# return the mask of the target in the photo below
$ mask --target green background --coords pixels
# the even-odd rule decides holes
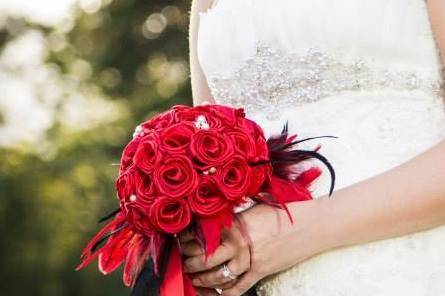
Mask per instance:
[[[36,30],[42,34],[48,47],[48,54],[44,61],[55,70],[62,84],[66,84],[64,91],[58,95],[53,107],[55,121],[46,129],[43,140],[32,144],[24,142],[0,148],[0,295],[128,295],[128,291],[121,282],[121,268],[112,275],[104,276],[98,272],[96,262],[81,272],[74,271],[81,250],[94,233],[99,229],[98,218],[116,208],[114,185],[120,154],[137,123],[177,103],[192,104],[188,68],[188,43],[187,34],[190,2],[183,1],[116,0],[103,2],[100,10],[86,11],[79,8],[75,11],[74,23],[69,26],[45,26],[20,18],[8,16],[0,31],[0,53],[12,42],[30,30]],[[106,122],[80,128],[64,125],[64,111],[69,104],[73,92],[79,92],[88,97],[99,96],[119,114]],[[107,110],[93,104],[84,111],[106,115]]]

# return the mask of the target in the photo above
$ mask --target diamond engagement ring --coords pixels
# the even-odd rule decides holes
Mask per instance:
[[[237,278],[237,274],[236,276],[233,272],[232,273],[228,266],[227,264],[223,264],[222,267],[222,272],[223,276],[232,280],[236,279]]]

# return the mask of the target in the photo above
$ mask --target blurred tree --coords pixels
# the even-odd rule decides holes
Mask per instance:
[[[37,30],[43,35],[48,49],[47,64],[56,69],[65,88],[54,105],[55,119],[42,140],[36,145],[19,145],[0,148],[0,285],[3,295],[89,295],[128,295],[121,281],[119,271],[107,277],[101,276],[94,265],[82,272],[74,272],[81,249],[99,227],[95,221],[103,214],[115,208],[116,204],[113,182],[118,169],[112,164],[118,162],[123,145],[127,142],[136,123],[174,104],[191,102],[187,57],[187,32],[189,1],[105,0],[82,1],[75,12],[74,21],[61,24],[55,27],[47,27],[18,19],[9,18],[0,30],[0,51],[29,30]],[[87,98],[100,96],[119,110],[120,115],[88,127],[76,128],[65,123],[66,113],[72,106],[74,92],[79,92]],[[91,101],[86,110],[76,110],[85,113],[106,113],[108,109],[104,109]]]
[[[124,98],[131,102],[127,105],[137,121],[147,116],[147,112],[156,112],[166,108],[174,103],[185,103],[184,98],[190,99],[190,88],[188,84],[188,66],[186,56],[188,49],[186,34],[188,23],[188,1],[152,1],[116,0],[106,2],[102,9],[96,10],[92,7],[83,7],[88,13],[80,12],[75,26],[66,36],[66,45],[55,48],[50,60],[61,66],[66,72],[78,77],[87,83],[93,83],[101,87],[107,95],[113,98]]]

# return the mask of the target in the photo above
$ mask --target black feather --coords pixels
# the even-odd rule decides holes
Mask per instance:
[[[104,222],[105,221],[113,217],[121,211],[121,209],[119,208],[114,211],[108,214],[100,219],[99,219],[98,223]]]
[[[287,158],[278,159],[276,160],[272,160],[272,164],[277,163],[293,163],[297,162],[294,160],[299,160],[303,158],[308,159],[314,158],[317,159],[325,165],[329,171],[331,178],[331,183],[329,192],[329,196],[331,196],[333,192],[335,187],[336,177],[335,171],[333,167],[326,157],[315,151],[307,150],[292,150],[294,151],[289,151],[289,154]]]
[[[171,250],[175,242],[175,238],[167,235],[162,251],[161,257],[159,260],[159,272],[158,275],[154,267],[153,259],[148,260],[145,266],[140,275],[136,281],[135,285],[131,293],[131,296],[158,296],[160,287],[164,279],[168,263]]]
[[[93,252],[97,250],[100,245],[104,242],[110,237],[115,234],[119,232],[128,226],[129,225],[125,223],[116,229],[105,235],[98,241],[92,246],[91,251]]]
[[[320,136],[307,138],[290,142],[289,141],[288,131],[289,127],[287,121],[280,134],[269,137],[267,141],[269,152],[269,160],[263,160],[250,164],[253,166],[263,165],[268,163],[272,164],[274,173],[277,176],[284,179],[288,178],[289,170],[292,170],[292,166],[309,159],[317,159],[323,163],[329,170],[331,178],[331,182],[329,194],[331,196],[335,187],[336,178],[334,168],[326,158],[316,151],[310,150],[290,149],[303,142],[323,138],[338,138],[334,136]]]
[[[160,257],[159,266],[159,277],[161,281],[162,282],[164,278],[167,268],[171,251],[175,242],[175,238],[169,235],[168,235],[166,239],[166,241],[162,250],[162,253]]]
[[[155,273],[153,261],[151,259],[148,260],[140,274],[131,292],[130,296],[158,296],[161,283],[161,279]]]
[[[286,149],[290,147],[301,143],[304,142],[316,139],[325,138],[337,138],[339,137],[331,136],[319,136],[315,137],[312,137],[299,140],[286,144],[282,149]]]

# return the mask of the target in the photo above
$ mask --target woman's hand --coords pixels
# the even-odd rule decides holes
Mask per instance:
[[[292,209],[294,224],[291,223],[285,211],[264,205],[258,205],[239,215],[240,224],[236,222],[233,227],[223,233],[220,247],[216,251],[206,262],[204,252],[194,240],[188,235],[182,235],[182,245],[184,254],[189,257],[184,261],[185,271],[192,274],[194,285],[198,287],[215,288],[223,289],[223,295],[241,295],[261,279],[267,276],[286,269],[324,250],[323,229],[320,223],[321,219],[317,210],[320,201],[313,201],[294,203],[289,205]],[[231,272],[238,276],[234,281],[224,276],[221,267],[226,263]]]

